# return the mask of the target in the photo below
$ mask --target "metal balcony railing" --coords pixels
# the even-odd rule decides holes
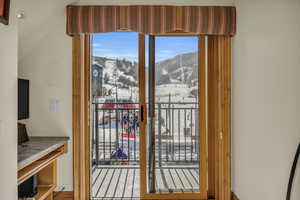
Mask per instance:
[[[139,163],[139,123],[138,119],[139,113],[139,103],[93,103],[93,135],[92,139],[93,159],[93,164],[103,165],[126,164],[134,165]],[[198,104],[194,102],[174,103],[176,102],[158,102],[155,106],[155,154],[157,162],[160,166],[163,164],[185,164],[197,164],[199,160],[198,151],[199,147],[198,138],[199,129],[198,116]]]

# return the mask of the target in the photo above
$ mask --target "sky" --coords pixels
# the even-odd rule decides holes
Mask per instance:
[[[93,55],[96,56],[106,57],[116,59],[116,58],[121,59],[125,58],[127,60],[134,61],[138,61],[138,33],[130,32],[116,32],[112,33],[93,34]],[[193,52],[197,51],[197,37],[156,37],[156,61],[161,61],[166,59],[171,58],[179,54]],[[148,46],[147,38],[146,37],[146,53]]]

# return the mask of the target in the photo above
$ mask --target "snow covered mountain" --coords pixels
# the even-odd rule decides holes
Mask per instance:
[[[192,86],[197,78],[197,52],[181,54],[169,59],[161,61],[156,64],[156,75],[157,85],[162,85],[174,83],[180,84],[187,84]],[[122,88],[136,87],[138,83],[137,81],[138,73],[138,66],[137,62],[134,62],[123,59],[121,60],[117,59],[113,59],[102,57],[93,57],[94,63],[98,64],[103,67],[104,84],[110,84],[108,85],[117,84]]]
[[[156,70],[157,85],[161,85],[173,83],[179,83],[191,85],[193,83],[194,83],[197,78],[197,54],[198,53],[195,52],[191,53],[181,54],[169,59],[156,63],[156,67],[157,71]]]
[[[113,59],[102,57],[93,57],[93,60],[94,64],[97,64],[103,67],[103,79],[104,84],[106,84],[113,85],[118,84],[119,87],[124,88],[134,87],[137,86],[137,63],[135,62],[128,61],[124,59],[123,60]]]

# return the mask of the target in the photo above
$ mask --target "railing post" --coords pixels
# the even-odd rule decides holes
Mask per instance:
[[[119,118],[118,114],[119,116],[118,107],[117,101],[115,105],[116,105],[116,111],[115,109],[116,113],[115,111],[116,115],[116,125],[115,123],[116,127],[116,141],[115,148],[118,149],[119,147],[119,137],[118,132],[119,134],[118,128],[119,122]],[[122,144],[123,142],[123,137],[122,139]],[[123,146],[122,147],[123,149]]]
[[[162,157],[162,150],[161,135],[161,104],[159,103],[157,103],[158,107],[158,141],[159,139],[158,143],[159,141],[158,145],[159,149],[158,148],[159,158],[158,156],[159,162],[159,167],[163,166],[162,165],[162,161],[161,163]]]
[[[178,109],[178,150],[179,154],[178,157],[178,161],[181,161],[181,154],[180,156],[181,150],[180,135],[180,127],[181,129],[180,124],[180,109]]]
[[[102,152],[100,153],[103,153],[103,158],[102,158],[105,162],[106,158],[106,145],[107,147],[106,143],[106,139],[105,128],[103,123],[105,119],[105,110],[101,110],[102,112],[102,119],[101,121],[103,122],[99,122],[102,124],[102,138],[103,140],[102,145],[100,142],[100,146],[102,146]]]
[[[137,132],[136,128],[137,130],[137,123],[136,118],[137,120],[136,116],[137,118],[136,114],[136,110],[134,108],[133,111],[133,120],[134,134],[134,159],[133,159],[135,163],[137,161],[136,154],[137,147],[136,142]],[[133,105],[135,105],[134,103]]]
[[[172,146],[171,143],[170,139],[171,133],[171,95],[169,92],[169,96],[168,109],[168,115],[169,121],[167,129],[168,130],[167,134],[168,132],[168,153],[172,152],[171,151]]]
[[[96,161],[95,160],[94,158],[96,149],[95,148],[95,104],[92,104],[93,111],[92,124],[93,125],[92,128],[93,129],[92,132],[92,165],[94,166]]]
[[[187,132],[186,121],[187,121],[186,116],[186,109],[184,109],[184,127],[183,131],[184,139],[184,159],[186,163],[187,159],[187,139],[186,141],[187,136]]]
[[[99,126],[98,119],[99,119],[98,112],[98,104],[95,104],[95,141],[96,139],[95,143],[96,149],[95,153],[96,157],[96,163],[98,166],[99,162],[99,129],[98,131]]]
[[[132,132],[132,130],[130,122],[130,117],[129,108],[127,111],[128,123],[127,121],[128,125],[128,129],[127,133],[128,135],[127,142],[127,146],[128,156],[127,154],[128,158],[128,163],[130,160],[130,156],[131,158],[130,153],[131,155],[131,151],[130,147],[131,149],[130,138],[129,136]],[[122,113],[122,120],[123,118],[123,111]]]
[[[199,149],[199,140],[198,142],[199,134],[199,120],[198,122],[199,116],[198,114],[200,111],[198,106],[197,109],[195,111],[195,123],[196,121],[195,126],[195,137],[196,135],[195,143],[195,147],[197,155],[198,160],[199,158],[199,152],[200,154]]]
[[[172,123],[171,127],[172,131],[171,130],[172,136],[172,161],[175,161],[175,146],[174,141],[175,143],[174,138],[175,140],[174,135],[174,103],[172,106],[172,117],[171,121]]]

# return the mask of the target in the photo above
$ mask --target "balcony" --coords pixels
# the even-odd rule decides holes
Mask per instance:
[[[139,154],[139,127],[138,118],[139,114],[138,103],[120,103],[116,104],[98,103],[93,103],[93,128],[92,147],[93,151],[92,194],[93,199],[126,199],[139,198],[140,175],[139,166],[140,155]],[[162,193],[185,192],[199,192],[199,183],[198,128],[198,104],[194,102],[175,103],[173,102],[160,102],[155,105],[156,118],[155,123],[155,149],[156,167],[155,171],[156,177],[156,192]]]

